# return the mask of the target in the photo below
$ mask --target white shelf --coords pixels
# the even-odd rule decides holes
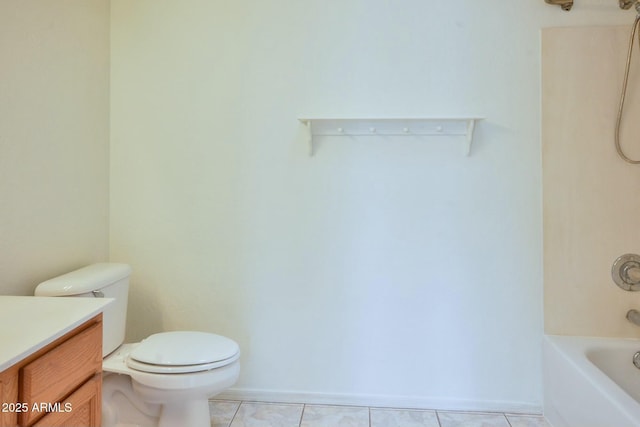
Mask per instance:
[[[475,125],[480,118],[467,117],[463,118],[319,118],[307,117],[297,119],[304,124],[308,131],[310,155],[314,154],[314,141],[316,137],[327,136],[455,136],[462,138],[464,156],[469,156]]]

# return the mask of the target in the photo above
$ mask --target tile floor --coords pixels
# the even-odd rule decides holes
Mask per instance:
[[[274,403],[214,400],[210,402],[211,427],[551,427],[542,416],[531,416],[497,413],[478,413],[428,410],[412,410],[364,407]]]

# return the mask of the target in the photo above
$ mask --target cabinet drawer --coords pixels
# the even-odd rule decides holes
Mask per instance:
[[[95,375],[70,396],[54,408],[54,412],[50,413],[32,426],[34,427],[99,427],[101,423],[100,417],[101,397],[101,375]]]
[[[20,401],[27,403],[29,408],[38,405],[54,404],[61,401],[80,385],[96,374],[101,372],[102,358],[102,323],[96,323],[67,340],[21,369],[21,375],[22,385]],[[21,425],[29,424],[44,414],[37,412],[28,412],[20,414]]]

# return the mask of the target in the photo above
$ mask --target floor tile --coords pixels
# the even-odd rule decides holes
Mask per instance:
[[[440,427],[435,411],[415,410],[389,409],[375,408],[371,408],[370,415],[371,427]]]
[[[502,414],[463,413],[459,412],[444,412],[438,411],[438,416],[442,427],[510,427],[506,417]]]
[[[507,414],[506,416],[508,420],[512,427],[551,427],[549,423],[541,416],[533,416],[513,415]]]
[[[300,404],[285,404],[257,403],[243,402],[240,406],[231,424],[231,427],[298,427],[299,425],[304,405]]]
[[[334,406],[312,405],[306,405],[304,409],[302,420],[300,427],[369,427],[369,409],[364,407],[350,407]]]
[[[517,414],[482,413],[409,409],[357,407],[343,406],[291,404],[283,404],[260,402],[245,402],[225,400],[211,400],[209,404],[211,416],[211,427],[552,427],[542,416]]]
[[[231,423],[233,418],[237,411],[240,405],[240,401],[210,401],[209,406],[211,417],[211,427],[229,427]]]

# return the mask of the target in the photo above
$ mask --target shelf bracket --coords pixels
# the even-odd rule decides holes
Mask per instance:
[[[312,124],[312,120],[302,119],[299,120],[304,124],[307,131],[308,144],[309,148],[309,157],[313,156],[314,152],[313,139]]]
[[[470,154],[471,145],[473,140],[473,136],[475,128],[475,124],[476,120],[474,119],[470,119],[467,124],[467,128],[466,139],[465,145],[463,149],[463,155],[465,156],[469,156]]]

